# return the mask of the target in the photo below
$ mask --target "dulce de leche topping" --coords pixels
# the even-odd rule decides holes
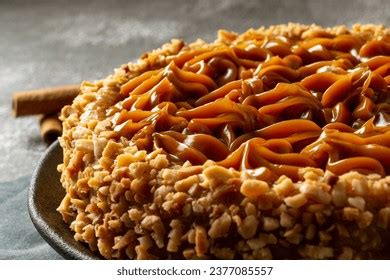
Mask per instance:
[[[140,149],[152,150],[161,148],[170,156],[170,160],[179,164],[189,160],[192,164],[202,164],[208,160],[214,160],[218,165],[239,170],[262,168],[257,174],[260,180],[273,181],[283,174],[297,181],[299,168],[308,166],[329,170],[338,175],[354,170],[364,174],[375,173],[382,175],[390,175],[390,35],[373,39],[347,33],[338,36],[324,32],[312,32],[296,38],[292,36],[262,36],[239,40],[232,44],[203,44],[183,47],[179,53],[168,58],[167,65],[153,68],[131,79],[121,86],[117,104],[107,111],[117,137],[127,137]]]

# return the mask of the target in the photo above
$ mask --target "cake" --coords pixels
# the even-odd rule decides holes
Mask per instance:
[[[221,30],[215,42],[207,43],[201,40],[188,44],[176,39],[158,49],[145,54],[135,63],[127,63],[103,80],[82,83],[79,94],[71,105],[62,109],[63,132],[60,142],[63,152],[63,162],[58,168],[66,193],[58,209],[77,241],[84,242],[93,251],[108,259],[389,259],[390,226],[390,30],[384,26],[370,25],[339,26],[330,28],[290,23],[266,28],[250,29],[242,34]]]

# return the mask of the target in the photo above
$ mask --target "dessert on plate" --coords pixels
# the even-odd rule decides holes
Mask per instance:
[[[386,248],[390,247],[390,29],[375,25],[355,25],[350,29],[344,26],[327,27],[291,24],[251,29],[241,34],[220,30],[216,42],[208,43],[201,40],[186,45],[182,40],[173,40],[159,49],[145,54],[135,63],[124,64],[104,80],[82,83],[80,93],[71,105],[63,108],[61,117],[64,131],[60,141],[64,153],[63,163],[58,167],[66,193],[58,209],[74,234],[76,240],[87,243],[90,249],[109,259],[272,259],[338,259],[389,258]]]

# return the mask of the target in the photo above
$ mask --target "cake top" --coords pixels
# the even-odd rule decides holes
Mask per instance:
[[[208,160],[215,161],[217,165],[238,170],[253,170],[258,179],[273,182],[283,174],[297,181],[299,167],[316,167],[340,175],[352,170],[365,174],[375,173],[384,176],[390,174],[390,32],[385,27],[368,25],[364,26],[356,25],[350,30],[343,26],[325,29],[320,27],[289,24],[267,28],[252,29],[240,35],[220,30],[217,41],[208,44],[200,40],[188,45],[179,40],[174,40],[160,49],[144,55],[137,64],[131,63],[124,65],[113,75],[102,81],[82,84],[82,94],[75,100],[72,110],[78,110],[80,117],[79,127],[93,127],[97,136],[118,141],[122,138],[148,153],[161,148],[168,156],[171,163],[182,165],[188,161],[193,165],[203,164]]]

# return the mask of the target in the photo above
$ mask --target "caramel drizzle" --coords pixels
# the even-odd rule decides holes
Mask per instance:
[[[122,85],[120,92],[121,100],[112,112],[111,119],[118,137],[127,137],[141,149],[151,150],[161,148],[175,161],[181,163],[188,161],[194,164],[202,164],[209,159],[216,161],[219,165],[240,170],[261,168],[262,179],[271,181],[284,174],[296,180],[298,169],[305,166],[319,167],[340,174],[353,170],[366,173],[390,174],[390,37],[385,37],[366,42],[349,34],[337,36],[329,34],[316,34],[320,36],[295,41],[282,36],[254,39],[245,44],[230,45],[215,44],[205,48],[185,50],[176,55],[166,67],[146,72]]]

